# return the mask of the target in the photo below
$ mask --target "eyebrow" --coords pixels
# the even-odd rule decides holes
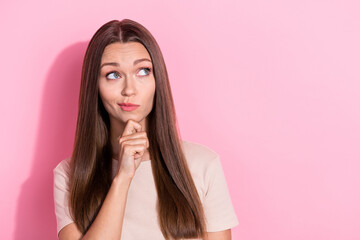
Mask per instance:
[[[106,63],[103,63],[100,68],[100,69],[105,66],[107,65],[114,66],[118,66],[116,67],[120,66],[120,64],[116,62],[110,62]],[[147,61],[150,62],[152,61],[146,58],[143,58],[135,60],[133,64],[134,66],[139,63],[143,61]]]

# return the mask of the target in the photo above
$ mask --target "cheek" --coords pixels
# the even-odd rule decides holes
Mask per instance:
[[[153,106],[155,91],[155,84],[151,83],[152,84],[148,83],[146,87],[144,85],[144,89],[146,89],[145,93],[144,91],[142,97],[142,103],[143,101],[145,108],[143,109],[147,112],[150,112],[152,110]]]
[[[100,97],[102,100],[104,104],[104,105],[108,102],[109,102],[114,98],[113,94],[113,90],[107,86],[104,85],[100,83],[99,86],[99,93]]]
[[[155,83],[151,85],[150,85],[148,89],[149,89],[148,93],[147,94],[148,101],[152,104],[155,93],[156,88]]]
[[[99,95],[103,102],[105,99],[106,91],[104,90],[104,86],[101,80],[99,80],[98,85],[98,87]]]

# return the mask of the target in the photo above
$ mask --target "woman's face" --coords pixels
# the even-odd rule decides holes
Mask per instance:
[[[106,46],[102,56],[100,68],[99,85],[99,92],[104,106],[109,115],[111,124],[119,123],[123,125],[130,119],[140,122],[143,126],[147,115],[152,111],[155,90],[155,79],[153,73],[153,67],[149,53],[143,45],[137,42],[120,43],[118,42]],[[138,105],[138,107],[132,107],[120,106],[124,103],[129,103]]]

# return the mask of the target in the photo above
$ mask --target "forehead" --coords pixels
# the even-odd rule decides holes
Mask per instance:
[[[115,43],[109,44],[109,45],[105,47],[103,54],[102,53],[101,63],[108,62],[120,62],[127,63],[127,62],[132,64],[134,60],[141,58],[147,58],[151,60],[150,56],[148,52],[144,46],[140,43],[136,42],[131,42],[123,43],[117,42]]]

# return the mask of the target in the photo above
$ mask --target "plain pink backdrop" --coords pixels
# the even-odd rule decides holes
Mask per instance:
[[[161,47],[169,73],[181,134],[184,139],[207,145],[220,154],[235,209],[240,223],[233,231],[233,239],[256,240],[319,240],[360,240],[360,45],[360,5],[358,0],[312,0],[292,1],[284,0],[216,1],[212,0],[184,1],[127,1],[111,0],[102,2],[93,0],[68,1],[0,1],[1,42],[0,47],[1,89],[1,120],[0,202],[0,239],[56,239],[56,225],[53,205],[52,170],[57,163],[71,154],[77,110],[77,101],[82,60],[88,41],[99,27],[109,20],[129,18],[139,22],[151,31]]]

